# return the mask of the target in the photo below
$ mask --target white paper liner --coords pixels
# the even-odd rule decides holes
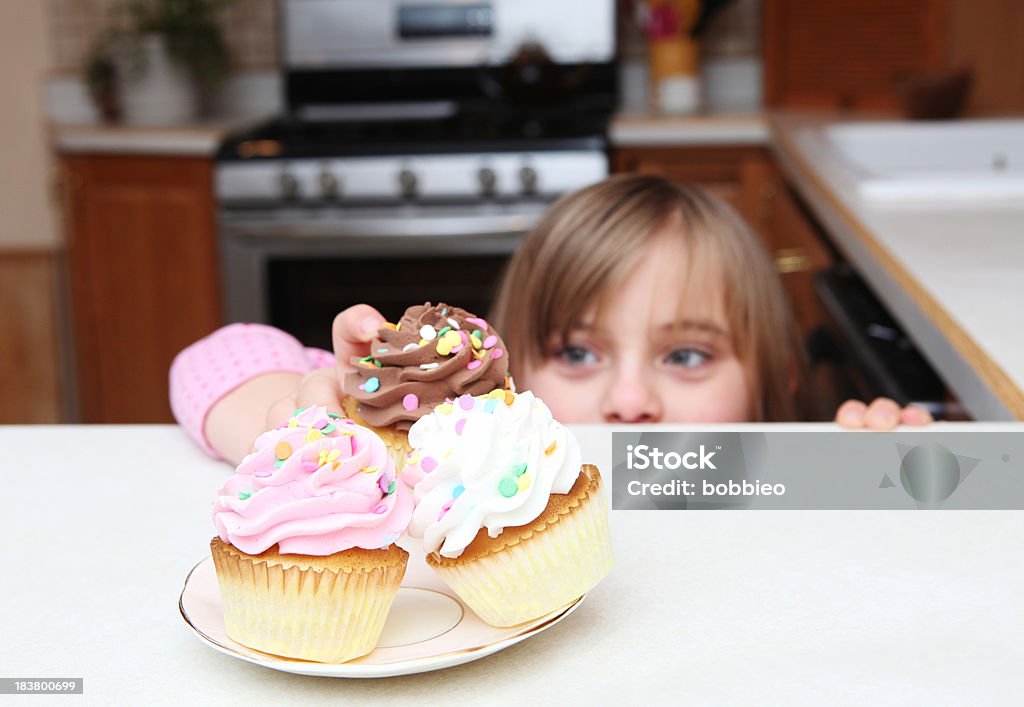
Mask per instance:
[[[356,568],[349,572],[298,566],[287,567],[275,561],[255,560],[215,548],[212,552],[223,604],[226,631],[234,641],[266,653],[326,663],[341,663],[367,654],[376,647],[388,613],[405,572],[405,565],[382,566],[371,569]]]
[[[593,588],[607,575],[612,566],[611,542],[607,522],[607,508],[601,491],[586,499],[570,513],[560,517],[556,523],[520,542],[480,558],[430,565],[434,570],[482,620],[494,626],[510,626],[534,619],[567,605]]]

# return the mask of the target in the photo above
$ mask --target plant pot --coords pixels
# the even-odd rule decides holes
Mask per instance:
[[[126,124],[161,125],[187,123],[196,119],[199,105],[199,95],[197,87],[186,70],[174,61],[168,53],[162,36],[152,34],[142,36],[135,41],[118,48],[114,57],[117,76],[117,87],[120,98],[122,117]]]

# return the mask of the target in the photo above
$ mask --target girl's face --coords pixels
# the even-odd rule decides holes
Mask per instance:
[[[752,407],[744,368],[732,348],[721,288],[699,288],[699,302],[692,298],[679,308],[682,291],[679,279],[683,263],[682,248],[670,237],[657,238],[619,290],[610,296],[600,320],[594,307],[587,311],[564,343],[553,337],[541,365],[525,369],[519,388],[532,390],[547,403],[556,419],[564,423],[748,422]]]

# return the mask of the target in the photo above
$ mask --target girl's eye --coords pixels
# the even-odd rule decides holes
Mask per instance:
[[[692,348],[680,348],[674,350],[665,358],[665,362],[671,365],[689,368],[697,367],[706,363],[711,359],[711,355],[703,351]]]
[[[574,346],[570,345],[565,347],[559,353],[559,357],[563,361],[571,365],[579,365],[592,364],[597,362],[597,357],[595,353],[588,349],[582,346]]]

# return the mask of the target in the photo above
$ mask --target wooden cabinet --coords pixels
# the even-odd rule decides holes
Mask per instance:
[[[212,162],[204,158],[75,155],[63,158],[69,269],[80,421],[96,423],[151,423],[172,421],[168,398],[168,369],[175,354],[188,344],[211,332],[222,323],[212,184]]]
[[[696,185],[720,197],[734,207],[757,232],[774,258],[801,330],[808,334],[825,319],[813,285],[813,273],[832,265],[829,253],[787,186],[769,152],[760,146],[687,147],[632,147],[616,149],[612,158],[613,171],[657,175],[675,181]]]

